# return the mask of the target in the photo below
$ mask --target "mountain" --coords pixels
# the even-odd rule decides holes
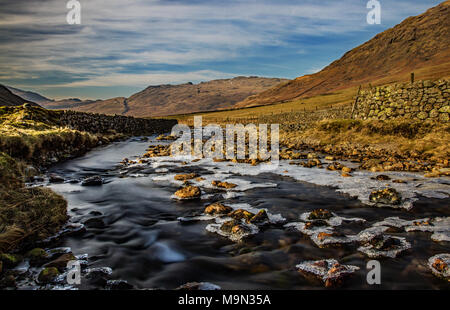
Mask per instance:
[[[124,108],[126,108],[126,115],[137,116],[157,116],[188,113],[223,109],[232,107],[236,103],[244,99],[249,96],[259,93],[280,83],[286,80],[275,78],[249,77],[237,77],[232,79],[223,79],[204,82],[197,84],[189,83],[178,85],[167,85],[151,86],[140,92],[133,95],[123,102]]]
[[[414,70],[417,79],[445,77],[450,75],[450,0],[448,0],[418,16],[408,18],[398,25],[379,34],[367,42],[351,50],[319,72],[311,75],[306,75],[276,86],[255,96],[250,97],[236,104],[235,107],[244,107],[291,101],[298,98],[314,96],[369,83],[376,85],[408,80]]]
[[[53,100],[45,97],[37,93],[29,91],[26,91],[8,86],[4,86],[14,94],[28,101],[34,102],[38,104],[44,105],[47,103],[55,101]]]
[[[18,106],[22,105],[27,102],[33,105],[37,105],[37,104],[24,99],[14,94],[6,87],[2,85],[0,85],[0,106]]]

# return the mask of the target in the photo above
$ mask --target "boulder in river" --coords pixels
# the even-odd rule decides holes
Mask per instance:
[[[317,209],[310,212],[310,213],[308,217],[309,220],[322,220],[331,218],[333,215],[330,211],[323,209]]]
[[[328,260],[310,261],[306,261],[301,263],[296,266],[299,272],[307,276],[311,275],[320,279],[324,283],[325,287],[338,287],[344,284],[344,280],[356,272],[360,267],[349,265],[344,265],[340,264],[337,260],[333,259],[326,259]]]
[[[201,191],[199,187],[190,185],[182,188],[175,192],[175,196],[176,196],[181,199],[193,199],[200,198],[201,194]]]
[[[211,215],[227,214],[233,211],[234,210],[230,207],[222,204],[218,202],[216,202],[206,207],[204,213]]]
[[[392,205],[396,205],[400,204],[401,200],[401,196],[395,189],[391,188],[385,188],[385,189],[373,191],[370,195],[369,198],[370,202],[377,203]]]
[[[63,270],[67,268],[67,264],[71,261],[76,260],[76,257],[71,253],[67,253],[60,256],[56,259],[44,265],[44,267],[49,268],[54,267],[58,269],[58,271],[62,272]]]
[[[428,260],[428,266],[431,270],[434,275],[450,282],[450,254],[439,254],[432,257]]]
[[[236,220],[240,220],[243,219],[246,221],[248,221],[256,215],[244,209],[238,209],[228,214],[228,216]]]
[[[237,185],[233,183],[225,182],[223,182],[215,180],[216,181],[212,181],[212,185],[220,188],[231,189],[237,187]]]
[[[83,186],[101,186],[103,183],[104,182],[102,177],[98,176],[91,176],[93,177],[89,177],[83,180],[81,184]]]
[[[49,257],[49,255],[44,249],[40,248],[35,248],[31,250],[26,254],[27,259],[28,258],[29,258],[31,265],[41,265],[47,261]]]
[[[185,174],[181,174],[175,175],[174,179],[178,181],[185,181],[193,179],[198,177],[198,174],[194,173],[189,173]]]
[[[52,183],[62,183],[66,180],[64,178],[56,174],[53,173],[49,175],[49,182]]]
[[[49,268],[45,268],[39,273],[38,277],[38,281],[43,284],[50,283],[60,274],[57,268],[55,267],[47,267]]]

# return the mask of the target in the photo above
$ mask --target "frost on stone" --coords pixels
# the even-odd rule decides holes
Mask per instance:
[[[324,231],[322,232],[315,233],[310,236],[311,240],[319,247],[337,246],[346,244],[350,244],[358,241],[358,237],[353,235],[349,235],[349,236],[339,233],[333,231],[329,232]]]
[[[206,230],[210,232],[216,233],[229,239],[234,242],[238,242],[249,236],[257,234],[260,231],[256,225],[245,223],[245,220],[235,221],[234,223],[230,223],[228,230],[223,227],[228,223],[234,221],[230,218],[226,219],[221,218],[216,221],[216,223],[207,225]]]
[[[438,277],[442,278],[450,282],[450,254],[439,254],[432,257],[428,260],[428,266],[431,270],[434,275]]]
[[[386,226],[390,227],[401,228],[412,225],[416,222],[423,222],[431,220],[428,218],[419,219],[415,220],[410,220],[412,221],[400,219],[399,217],[389,217],[381,221],[374,224],[372,225],[375,226]]]
[[[445,241],[450,242],[450,231],[446,231],[444,232],[435,232],[431,237],[431,238],[433,241],[440,242]]]
[[[386,226],[374,226],[376,227],[371,227],[364,230],[360,232],[357,236],[359,242],[366,243],[371,241],[375,238],[380,236],[390,228]]]
[[[323,232],[331,233],[333,230],[332,228],[326,225],[316,224],[319,222],[292,222],[294,223],[289,223],[283,226],[286,228],[292,227],[306,235],[309,236]]]
[[[211,290],[221,290],[221,287],[212,283],[206,282],[190,282],[185,284],[180,286],[181,287],[176,288],[176,290],[206,290],[204,291]]]
[[[438,217],[428,221],[415,221],[410,225],[404,228],[408,232],[414,231],[433,232],[449,232],[450,230],[450,217]]]
[[[326,287],[337,286],[342,284],[343,280],[347,277],[351,275],[359,269],[359,267],[350,265],[341,265],[337,260],[333,259],[326,259],[328,260],[309,261],[305,261],[295,266],[301,272],[305,273],[310,274],[322,280]]]
[[[371,258],[379,258],[383,257],[394,258],[398,256],[402,252],[411,248],[411,244],[404,238],[385,235],[380,235],[374,238],[362,246],[357,249]]]
[[[365,220],[361,218],[347,218],[339,216],[333,212],[329,212],[329,216],[327,218],[323,218],[323,219],[319,218],[315,219],[315,218],[311,219],[312,216],[316,210],[315,211],[309,212],[304,213],[300,215],[300,219],[303,221],[307,222],[322,221],[326,222],[328,225],[333,226],[339,226],[343,224],[343,222],[358,222],[362,223],[366,221]],[[322,210],[325,211],[327,210]]]

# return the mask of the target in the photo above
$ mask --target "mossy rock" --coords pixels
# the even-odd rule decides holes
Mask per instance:
[[[48,259],[49,255],[44,249],[40,248],[35,248],[27,253],[26,256],[26,257],[30,259],[30,263],[34,265],[38,265],[43,263]]]
[[[448,105],[446,106],[445,106],[439,109],[439,112],[442,113],[450,113],[450,106]]]
[[[0,261],[2,261],[4,266],[10,268],[12,268],[16,266],[22,261],[22,257],[19,255],[3,253],[4,254],[0,254]]]
[[[55,267],[47,267],[42,270],[38,276],[38,281],[41,283],[49,283],[51,282],[60,274],[57,268]]]

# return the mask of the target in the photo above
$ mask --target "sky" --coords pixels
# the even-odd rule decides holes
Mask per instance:
[[[381,7],[381,24],[369,25],[366,19],[368,13],[367,0],[193,0],[79,0],[81,7],[81,25],[71,25],[67,23],[66,16],[70,10],[66,7],[68,0],[0,0],[0,83],[26,90],[31,90],[53,99],[71,98],[92,99],[105,99],[120,96],[126,97],[151,85],[197,82],[240,76],[256,76],[292,78],[316,72],[340,57],[347,51],[363,43],[379,33],[399,23],[407,17],[420,14],[441,2],[432,0],[379,0]]]

